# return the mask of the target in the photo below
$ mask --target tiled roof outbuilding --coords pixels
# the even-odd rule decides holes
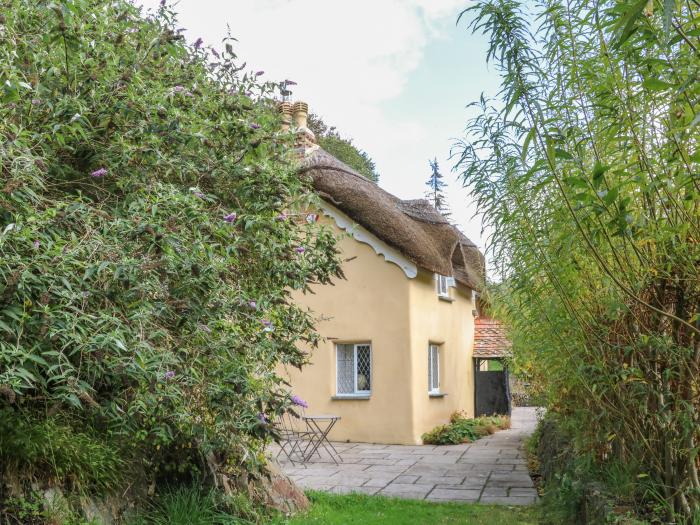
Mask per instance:
[[[510,353],[511,343],[506,334],[505,329],[498,320],[478,317],[475,321],[475,325],[474,348],[473,357],[478,358],[498,358],[507,356]]]

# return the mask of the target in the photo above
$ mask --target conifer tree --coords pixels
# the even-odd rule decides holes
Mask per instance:
[[[432,172],[425,185],[429,188],[425,195],[426,199],[430,201],[437,211],[447,218],[449,218],[451,214],[444,191],[446,184],[443,180],[443,176],[440,172],[438,163],[436,158],[428,161]]]

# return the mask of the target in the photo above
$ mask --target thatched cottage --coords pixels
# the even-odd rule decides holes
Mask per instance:
[[[342,418],[331,434],[332,439],[382,443],[419,444],[423,433],[446,421],[456,409],[474,414],[474,365],[472,357],[476,293],[484,277],[484,259],[476,246],[452,225],[425,200],[402,200],[385,191],[315,145],[313,135],[306,127],[307,104],[282,106],[283,114],[289,121],[293,110],[303,158],[301,173],[310,177],[322,201],[320,220],[334,228],[339,235],[346,279],[324,286],[316,286],[311,294],[297,296],[298,301],[325,318],[317,327],[326,340],[312,355],[312,363],[301,371],[287,370],[293,392],[306,400],[311,413],[336,414]]]

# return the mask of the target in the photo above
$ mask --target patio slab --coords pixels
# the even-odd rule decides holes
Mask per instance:
[[[364,443],[333,443],[343,460],[338,466],[324,453],[304,464],[280,461],[284,472],[292,476],[295,482],[303,488],[339,493],[357,492],[420,500],[495,503],[511,505],[525,505],[537,502],[537,493],[529,476],[523,449],[524,441],[533,431],[536,425],[537,409],[528,407],[513,408],[512,428],[481,439],[472,444],[442,446],[426,445],[391,445]]]

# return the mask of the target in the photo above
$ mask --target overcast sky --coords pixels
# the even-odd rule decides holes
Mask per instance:
[[[469,114],[466,105],[478,99],[482,91],[491,94],[496,92],[498,78],[485,65],[485,37],[471,35],[463,22],[456,26],[457,15],[468,5],[468,0],[228,0],[180,0],[173,3],[190,42],[202,36],[206,44],[219,47],[228,27],[238,42],[237,53],[253,70],[265,70],[265,78],[272,80],[291,79],[298,83],[291,98],[308,101],[310,109],[368,153],[376,163],[382,188],[402,198],[422,198],[430,171],[427,161],[436,156],[449,187],[447,193],[453,219],[466,235],[483,248],[484,240],[479,219],[472,217],[476,210],[452,169],[455,162],[449,158],[454,139],[461,137]],[[156,7],[158,0],[135,0],[148,8]]]

